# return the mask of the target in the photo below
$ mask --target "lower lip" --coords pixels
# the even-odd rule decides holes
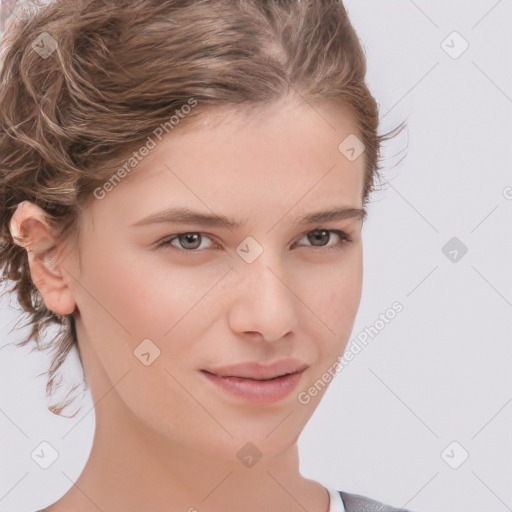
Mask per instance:
[[[236,377],[222,377],[209,373],[203,371],[202,373],[214,384],[231,394],[254,403],[272,403],[281,400],[291,393],[298,384],[302,376],[302,372],[295,373],[269,380],[255,380]]]

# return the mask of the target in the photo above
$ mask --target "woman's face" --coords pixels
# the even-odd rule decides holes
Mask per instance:
[[[355,131],[353,125],[334,109],[315,108],[297,100],[288,100],[250,117],[241,114],[206,116],[208,121],[222,118],[222,122],[181,131],[179,126],[158,142],[130,173],[100,199],[94,199],[81,218],[80,255],[69,253],[64,264],[66,278],[78,310],[77,327],[81,356],[93,393],[97,375],[107,376],[125,406],[143,424],[169,440],[233,461],[241,448],[250,441],[265,456],[282,451],[293,444],[318,405],[348,341],[361,298],[363,252],[361,235],[362,221],[358,214],[300,221],[317,213],[342,209],[362,210],[364,157],[347,159],[338,146]],[[217,378],[234,389],[247,389],[245,394],[237,395],[209,379],[204,371],[241,363],[267,365],[292,358],[292,367],[308,366],[300,375],[281,384]],[[217,373],[250,377],[250,368]],[[168,210],[168,220],[151,221],[147,218]],[[280,396],[278,390],[295,383],[295,388]],[[240,225],[229,226],[223,219],[231,219]]]

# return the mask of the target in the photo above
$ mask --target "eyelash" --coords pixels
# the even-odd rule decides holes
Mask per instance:
[[[334,233],[340,237],[340,241],[333,245],[329,246],[315,246],[311,245],[308,246],[328,253],[342,248],[347,244],[352,242],[351,238],[347,234],[347,233],[341,230],[333,230],[318,228],[301,235],[303,237],[311,233],[325,231],[329,233]],[[170,248],[193,255],[204,251],[205,249],[188,250],[181,247],[179,248],[172,246],[172,242],[180,237],[180,236],[190,234],[198,234],[203,238],[205,237],[210,238],[207,234],[199,232],[182,232],[167,237],[158,242],[156,249],[166,248]],[[216,243],[213,239],[212,242]]]

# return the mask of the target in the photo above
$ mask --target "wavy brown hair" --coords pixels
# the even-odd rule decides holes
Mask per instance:
[[[95,197],[93,191],[112,177],[112,170],[121,165],[134,148],[140,147],[153,132],[193,98],[199,104],[180,122],[192,127],[210,109],[244,110],[266,106],[293,92],[312,105],[342,105],[357,123],[358,135],[366,147],[363,204],[367,203],[379,177],[381,142],[400,131],[400,127],[383,135],[378,135],[379,109],[365,82],[366,56],[341,0],[54,0],[49,3],[27,0],[2,40],[0,105],[0,281],[12,282],[19,304],[28,316],[29,336],[18,345],[34,341],[38,350],[53,348],[54,355],[48,371],[47,396],[55,390],[57,372],[77,340],[73,315],[58,316],[47,308],[31,278],[26,249],[14,243],[8,224],[18,204],[27,199],[42,208],[61,241],[77,238],[79,215]],[[56,324],[59,335],[44,345],[43,334]],[[50,410],[58,415],[69,403],[50,406]],[[56,46],[48,56],[38,52],[35,45],[51,49]]]

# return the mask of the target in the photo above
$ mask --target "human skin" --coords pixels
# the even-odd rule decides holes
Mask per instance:
[[[133,171],[101,199],[94,199],[80,217],[80,237],[78,245],[60,245],[53,269],[42,263],[42,253],[34,248],[51,246],[52,233],[34,204],[18,210],[11,221],[35,246],[29,257],[31,275],[47,306],[57,314],[74,314],[81,359],[95,406],[96,427],[91,454],[80,477],[64,496],[45,510],[49,512],[173,511],[246,512],[327,512],[330,500],[323,485],[300,475],[297,440],[329,385],[324,386],[306,405],[297,401],[298,393],[309,389],[343,354],[353,327],[361,297],[363,270],[362,220],[356,217],[299,226],[293,219],[318,211],[343,207],[362,209],[365,155],[351,162],[337,148],[349,134],[357,133],[350,118],[337,109],[310,105],[291,95],[254,115],[223,111],[208,114],[203,124],[189,129],[175,128]],[[249,361],[268,364],[291,356],[309,364],[293,392],[278,402],[257,404],[227,394],[206,380],[200,369]],[[238,228],[171,223],[132,226],[150,214],[178,206],[248,221]],[[264,248],[262,254],[249,264],[235,250],[250,235]],[[133,353],[147,337],[160,349],[160,355],[147,367]],[[192,254],[176,238],[172,244],[156,248],[158,242],[180,233],[203,233]],[[251,468],[242,463],[236,453],[250,441],[263,455]],[[315,246],[306,235],[316,230],[343,230],[352,240],[340,246],[340,237],[333,231]]]

